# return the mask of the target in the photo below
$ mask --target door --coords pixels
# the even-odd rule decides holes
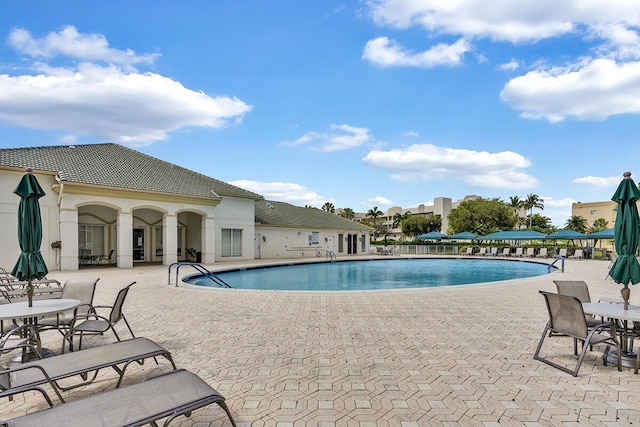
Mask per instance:
[[[145,261],[145,253],[144,246],[145,234],[143,228],[133,228],[133,262],[140,261]]]
[[[259,234],[254,234],[254,258],[256,259],[260,259],[261,255],[260,250],[260,243],[261,235]]]

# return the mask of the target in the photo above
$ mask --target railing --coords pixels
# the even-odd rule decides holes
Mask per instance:
[[[326,250],[326,257],[332,261],[333,262],[335,262],[337,258],[335,252],[331,250]]]
[[[554,260],[548,267],[548,272],[551,272],[551,270],[560,259],[561,262],[561,272],[564,272],[565,260],[565,258],[560,256],[559,256],[554,259]]]
[[[203,266],[201,264],[188,262],[177,262],[169,265],[168,270],[168,285],[171,285],[171,271],[174,266],[176,266],[175,274],[176,280],[175,287],[178,287],[179,277],[179,271],[182,266],[190,266],[200,273],[204,276],[208,278],[216,284],[222,287],[231,288],[231,286],[229,285],[212,272],[208,270]]]

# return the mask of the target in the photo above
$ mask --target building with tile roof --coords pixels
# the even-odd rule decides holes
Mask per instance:
[[[40,201],[43,220],[43,235],[42,252],[49,269],[74,270],[83,264],[110,263],[127,269],[137,263],[160,262],[167,265],[180,261],[197,261],[206,264],[228,260],[249,260],[266,255],[260,253],[260,242],[267,238],[267,230],[282,229],[281,218],[266,216],[266,223],[256,217],[257,203],[265,201],[260,195],[116,144],[108,143],[0,149],[0,237],[4,243],[0,253],[0,266],[11,269],[20,251],[17,242],[17,207],[20,199],[12,193],[27,168],[32,168],[46,194]],[[304,224],[308,215],[303,219],[289,216],[290,226],[308,230],[326,230],[334,215],[319,210],[326,218],[320,222]],[[334,230],[335,239],[343,229],[351,234],[351,221]],[[291,257],[302,256],[292,251]],[[258,237],[256,227],[261,230]]]

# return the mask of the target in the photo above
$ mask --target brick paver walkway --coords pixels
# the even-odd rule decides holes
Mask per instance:
[[[613,366],[604,366],[598,350],[588,353],[577,379],[531,358],[548,317],[539,290],[556,291],[552,279],[586,280],[594,300],[601,296],[619,296],[620,285],[606,278],[607,261],[567,261],[565,272],[542,277],[480,285],[388,291],[332,292],[251,291],[168,286],[166,266],[144,266],[126,270],[104,268],[52,273],[48,276],[62,281],[70,277],[99,277],[95,303],[111,304],[119,288],[136,280],[124,309],[136,335],[150,337],[171,351],[178,367],[194,371],[224,395],[238,426],[268,427],[503,426],[625,426],[640,423],[640,377],[628,369],[618,372]],[[0,402],[0,413],[4,419],[45,407],[42,398],[29,394]],[[191,417],[178,419],[173,425],[228,426],[224,412],[214,405],[194,412]],[[572,340],[563,336],[549,339],[545,348],[568,364],[574,364]],[[71,400],[115,386],[115,372],[103,371],[96,384],[66,394]],[[135,382],[170,368],[167,363],[147,363],[130,371],[125,382]],[[42,334],[45,345],[59,352],[61,341],[59,335],[53,331]],[[114,340],[112,335],[86,339],[85,346],[94,346]],[[635,286],[632,291],[632,303],[640,302]],[[122,335],[127,336],[126,328],[121,324]]]

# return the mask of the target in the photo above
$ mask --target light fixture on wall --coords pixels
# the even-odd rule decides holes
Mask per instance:
[[[299,237],[300,235],[301,237],[301,232],[300,231],[297,233]]]
[[[263,242],[266,242],[267,238],[266,240],[266,236],[263,235],[262,238]]]
[[[328,237],[326,237],[324,238],[325,242],[328,242]]]

